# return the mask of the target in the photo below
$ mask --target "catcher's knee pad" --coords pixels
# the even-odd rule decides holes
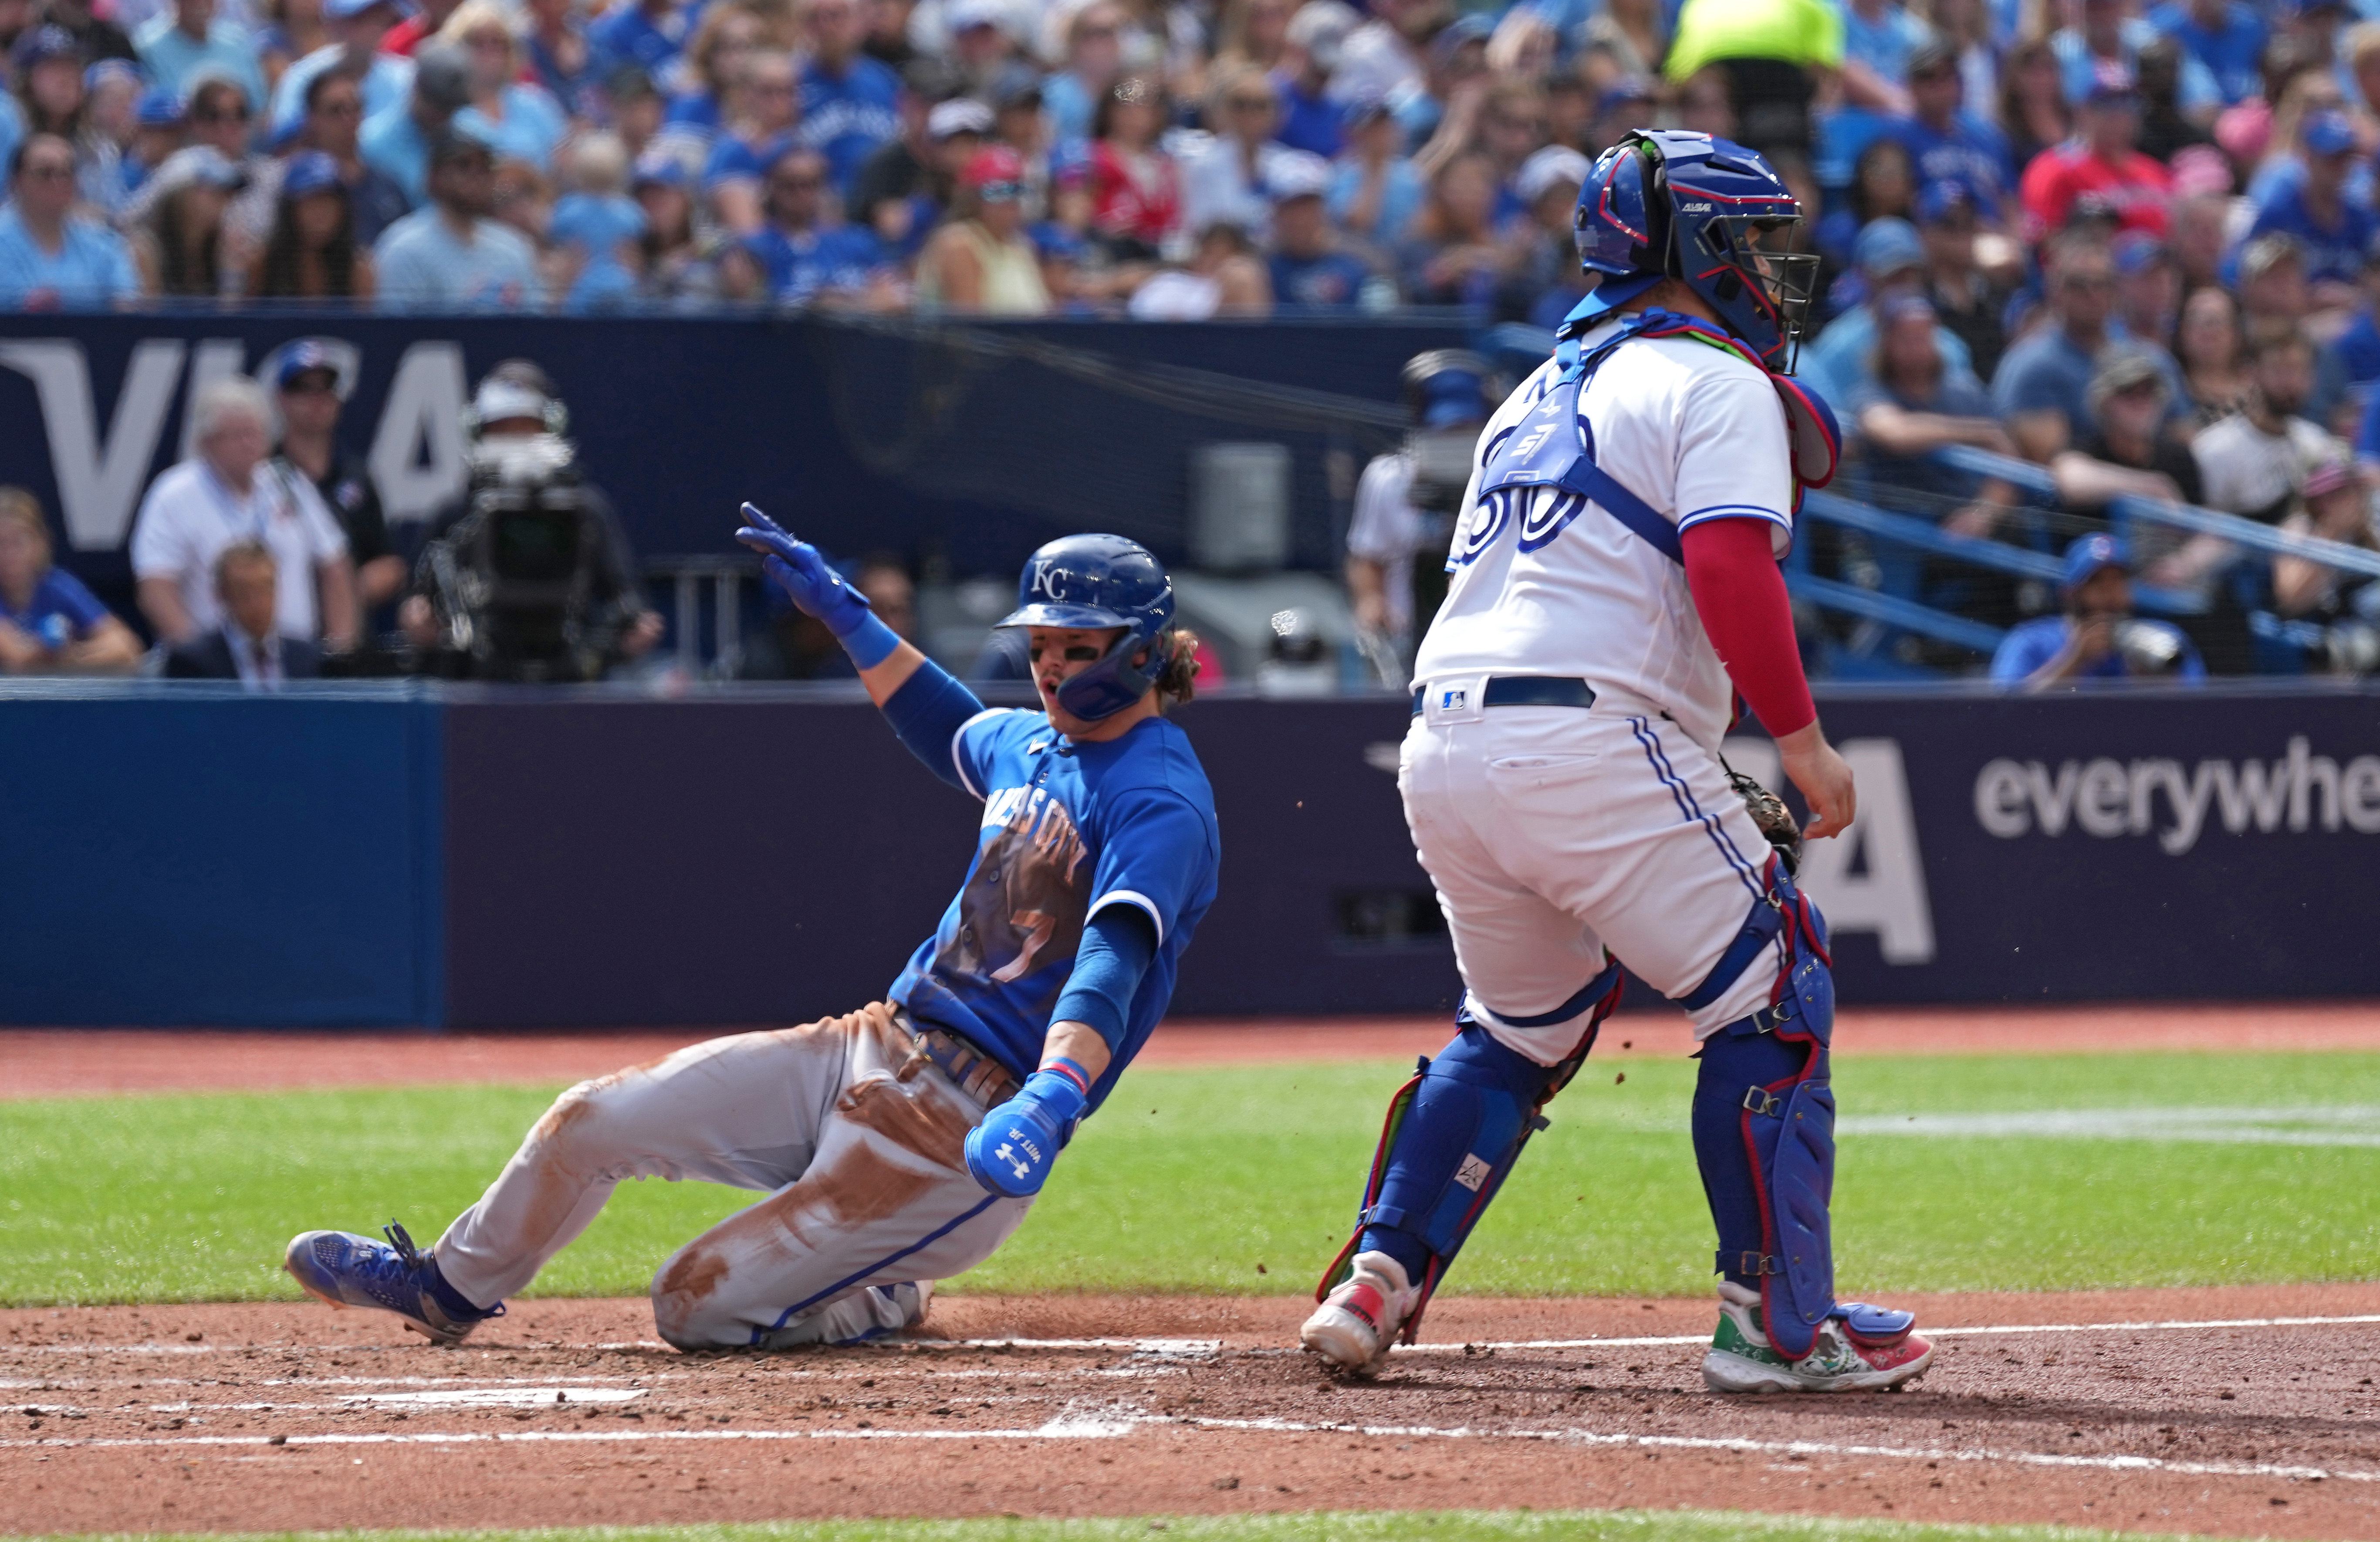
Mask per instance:
[[[1822,918],[1773,865],[1770,900],[1779,915],[1787,956],[1770,1007],[1722,1028],[1705,1040],[1692,1116],[1696,1156],[1720,1242],[1717,1266],[1730,1279],[1761,1291],[1765,1328],[1779,1351],[1797,1359],[1811,1351],[1818,1326],[1835,1313],[1829,1216],[1834,1155],[1834,1104],[1827,1061],[1833,1020],[1833,990]]]

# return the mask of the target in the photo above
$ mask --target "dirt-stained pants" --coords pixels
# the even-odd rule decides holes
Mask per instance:
[[[886,1004],[800,1027],[717,1038],[571,1088],[553,1104],[483,1196],[452,1223],[432,1252],[447,1282],[482,1306],[516,1293],[596,1218],[617,1182],[627,1178],[698,1179],[771,1193],[690,1242],[662,1266],[650,1287],[659,1334],[683,1350],[834,1342],[907,1325],[918,1313],[916,1291],[868,1289],[949,1278],[986,1259],[1020,1224],[1031,1202],[991,1197],[966,1173],[961,1144],[986,1110],[918,1055]]]

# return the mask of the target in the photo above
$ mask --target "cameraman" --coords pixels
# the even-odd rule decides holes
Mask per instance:
[[[2164,623],[2133,618],[2128,548],[2114,536],[2096,532],[2079,539],[2068,550],[2062,587],[2066,613],[2023,622],[2007,633],[1992,659],[1990,674],[1994,682],[2035,691],[2079,680],[2165,676],[2189,682],[2204,681],[2206,671],[2195,648],[2179,630]]]
[[[1358,646],[1383,684],[1403,689],[1415,640],[1427,630],[1447,588],[1443,564],[1472,466],[1474,447],[1498,399],[1487,361],[1463,350],[1439,349],[1418,355],[1403,367],[1404,387],[1415,426],[1401,449],[1373,458],[1359,478],[1348,534],[1345,578],[1357,628]]]
[[[435,517],[408,595],[400,608],[399,622],[410,642],[428,653],[457,653],[455,608],[461,601],[440,581],[441,568],[468,569],[475,557],[453,539],[487,492],[505,480],[511,468],[540,455],[555,466],[550,480],[575,495],[584,537],[593,544],[579,560],[585,569],[584,613],[571,615],[571,625],[593,642],[594,659],[583,661],[486,656],[486,646],[458,661],[466,673],[517,678],[529,667],[544,679],[594,678],[609,664],[634,660],[650,652],[664,632],[662,617],[644,603],[631,550],[612,505],[600,487],[577,475],[573,447],[564,438],[568,417],[541,368],[527,360],[499,363],[481,382],[472,402],[471,485]]]

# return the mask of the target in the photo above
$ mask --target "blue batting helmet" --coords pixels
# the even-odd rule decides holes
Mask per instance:
[[[1790,373],[1820,259],[1791,249],[1803,214],[1791,192],[1758,153],[1701,132],[1642,129],[1627,136],[1598,160],[1583,187],[1574,220],[1583,269],[1611,278],[1661,276],[1677,277],[1705,301],[1729,331],[1753,349],[1772,372]]]
[[[1062,683],[1056,693],[1058,704],[1074,716],[1090,723],[1110,716],[1137,702],[1155,682],[1166,663],[1165,637],[1173,623],[1174,599],[1170,579],[1155,557],[1135,541],[1110,534],[1076,534],[1050,542],[1028,557],[1019,578],[1019,606],[997,626],[1083,629],[1124,628],[1125,633],[1097,664]]]

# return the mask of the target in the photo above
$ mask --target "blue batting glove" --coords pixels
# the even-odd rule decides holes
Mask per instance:
[[[736,532],[736,538],[747,546],[764,555],[764,569],[799,609],[821,620],[838,639],[847,638],[868,620],[872,608],[868,598],[846,581],[816,546],[799,540],[747,501],[740,508],[747,523]]]
[[[1014,1097],[991,1109],[965,1140],[965,1152],[969,1171],[988,1193],[1018,1199],[1037,1194],[1043,1186],[1059,1150],[1062,1132],[1082,1112],[1087,1103],[1086,1081],[1063,1070],[1044,1069],[1034,1073]]]

